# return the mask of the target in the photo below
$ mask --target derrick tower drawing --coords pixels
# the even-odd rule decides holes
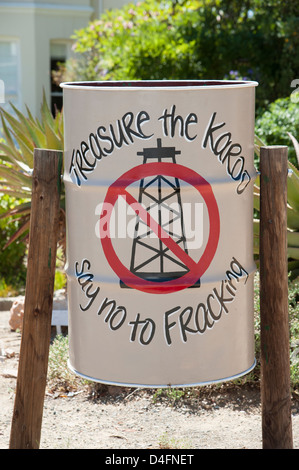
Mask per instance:
[[[140,180],[138,192],[138,201],[166,233],[188,254],[185,231],[179,178],[158,174],[154,176],[145,177]],[[175,255],[140,217],[136,214],[135,232],[133,240],[131,256],[130,271],[137,276],[145,280],[160,282],[174,280],[186,274],[189,270],[187,266]],[[161,139],[157,139],[157,147],[145,148],[136,154],[143,157],[143,165],[152,162],[165,162],[176,164],[176,158],[181,152],[172,147],[162,147]],[[126,287],[123,283],[122,287]]]

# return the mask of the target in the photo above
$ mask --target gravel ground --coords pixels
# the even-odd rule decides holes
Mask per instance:
[[[74,394],[56,393],[52,395],[48,389],[45,398],[40,449],[262,449],[262,435],[260,394],[258,388],[246,386],[239,387],[225,384],[216,388],[203,387],[198,396],[192,399],[180,400],[177,405],[169,399],[158,398],[154,400],[153,391],[144,389],[132,389],[103,386],[98,396],[91,398],[89,390],[82,390]],[[0,449],[8,449],[12,415],[14,402],[21,334],[10,330],[8,323],[9,312],[0,312],[0,432]],[[293,402],[292,419],[294,448],[299,450],[299,402]]]

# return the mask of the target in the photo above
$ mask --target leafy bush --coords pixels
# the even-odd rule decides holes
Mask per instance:
[[[24,264],[24,260],[26,252],[26,245],[24,242],[20,241],[10,245],[4,250],[5,245],[8,243],[13,234],[19,230],[20,225],[19,221],[9,218],[9,220],[0,220],[0,290],[6,294],[4,295],[14,294],[14,290],[17,291],[25,287],[26,273],[26,268]],[[15,199],[7,195],[0,194],[0,215],[3,213],[8,211],[14,207],[16,202]]]
[[[68,357],[68,336],[58,335],[54,339],[49,350],[48,372],[47,377],[48,383],[48,387],[52,392],[57,391],[69,392],[76,389],[82,385],[83,381],[76,376],[73,372],[71,372],[67,365]]]
[[[148,1],[125,5],[122,9],[114,9],[103,14],[100,19],[92,22],[85,28],[75,32],[74,37],[76,41],[74,49],[76,53],[75,60],[68,62],[64,73],[64,79],[71,80],[90,80],[103,79],[107,80],[142,79],[173,79],[197,77],[200,67],[197,57],[194,40],[184,40],[179,27],[183,20],[188,23],[194,13],[195,8],[201,3],[197,1],[183,1],[182,11],[174,6],[180,2],[146,0]]]
[[[7,219],[12,216],[18,217],[21,223],[19,230],[14,233],[10,240],[12,242],[21,236],[28,235],[30,219],[33,163],[35,148],[63,150],[63,117],[61,112],[57,112],[54,118],[50,111],[44,93],[41,108],[41,120],[35,119],[27,107],[27,117],[12,105],[13,112],[11,114],[0,107],[0,114],[3,133],[4,141],[0,142],[0,192],[14,197],[16,201],[15,208],[9,208],[0,215],[0,219]],[[60,207],[60,223],[59,244],[64,247],[65,243],[65,222],[64,199],[64,188],[62,188]]]
[[[230,71],[237,71],[238,76],[245,77],[259,81],[260,85],[257,89],[257,101],[259,106],[283,96],[290,96],[292,79],[298,77],[299,63],[298,49],[299,43],[298,25],[299,20],[296,2],[272,0],[265,2],[258,0],[249,0],[245,2],[234,0],[208,0],[204,2],[197,0],[165,0],[161,2],[154,0],[146,0],[135,4],[129,4],[120,9],[107,10],[99,19],[92,22],[85,28],[75,32],[74,59],[66,65],[63,80],[90,80],[183,79],[222,79],[229,75]]]
[[[295,166],[297,161],[295,150],[292,145],[288,132],[292,134],[298,141],[299,137],[299,108],[298,103],[293,103],[289,97],[279,99],[269,105],[268,109],[256,120],[256,133],[261,140],[267,145],[287,145],[289,148],[289,159]]]
[[[297,163],[294,164],[288,160],[287,189],[287,244],[288,270],[290,279],[295,279],[299,274],[299,144],[295,138],[290,134],[294,146]],[[260,177],[258,176],[254,185],[254,233],[253,248],[257,263],[258,265],[259,251],[259,243],[260,223],[259,219],[260,205]],[[258,158],[260,154],[260,147],[266,145],[257,136],[255,139],[255,152]]]
[[[289,98],[275,100],[256,122],[256,166],[258,167],[259,146],[264,145],[284,145],[288,146],[289,170],[287,178],[287,238],[288,260],[288,269],[291,279],[298,277],[299,273],[299,144],[297,140],[299,136],[299,108],[297,103],[293,103]],[[258,258],[259,252],[259,200],[260,194],[259,179],[258,177],[254,187],[254,206],[255,210],[254,229],[254,253]]]
[[[0,107],[1,126],[4,139],[0,139],[0,194],[2,194],[0,204],[0,278],[2,286],[0,290],[6,294],[7,284],[11,283],[18,288],[20,283],[25,284],[26,273],[23,263],[26,247],[22,240],[28,239],[30,220],[33,161],[35,148],[63,150],[63,122],[62,113],[58,111],[54,118],[51,113],[44,94],[41,106],[41,120],[35,119],[27,107],[27,117],[12,105],[12,114]],[[64,253],[65,245],[65,224],[64,191],[62,191],[60,204],[59,243]],[[59,285],[63,284],[60,280]]]

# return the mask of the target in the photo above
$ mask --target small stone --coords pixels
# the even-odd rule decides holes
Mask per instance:
[[[6,358],[11,358],[15,357],[15,351],[11,349],[4,349],[6,350],[1,350],[3,351]]]
[[[11,328],[12,331],[21,330],[22,328],[24,312],[24,299],[18,299],[14,301],[10,310],[10,315],[9,324]]]

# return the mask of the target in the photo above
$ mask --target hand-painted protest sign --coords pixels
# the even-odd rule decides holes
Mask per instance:
[[[133,82],[129,88],[126,83],[64,83],[65,141],[65,174],[68,238],[67,250],[70,338],[70,367],[78,373],[101,382],[142,386],[176,386],[215,382],[244,374],[254,366],[253,302],[252,202],[255,171],[253,163],[254,89],[256,84],[247,82]]]

